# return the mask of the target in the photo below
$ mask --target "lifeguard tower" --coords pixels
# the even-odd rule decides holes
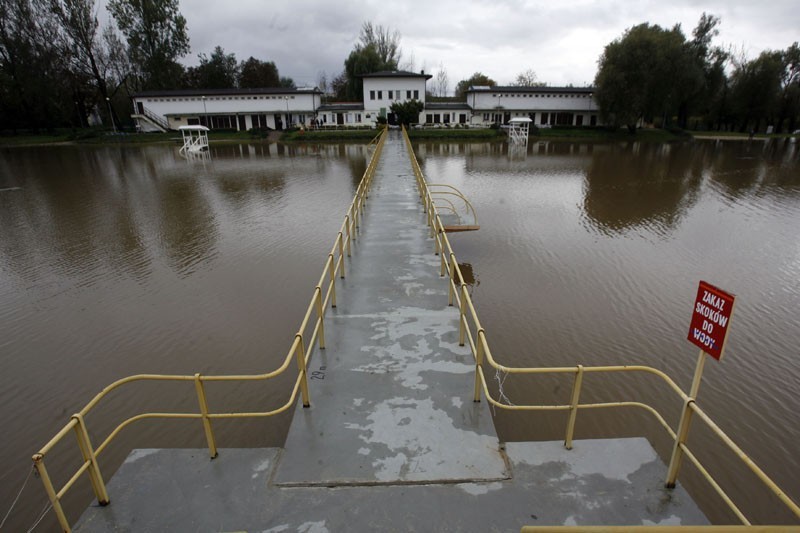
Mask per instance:
[[[208,150],[208,134],[209,128],[201,125],[190,125],[186,126],[181,126],[178,128],[182,135],[183,145],[179,151],[182,155],[201,152]]]
[[[532,121],[529,117],[515,117],[510,120],[507,129],[509,143],[512,145],[523,146],[527,146],[528,142],[529,127]]]

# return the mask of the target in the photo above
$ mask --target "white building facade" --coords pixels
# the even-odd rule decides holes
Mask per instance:
[[[593,95],[594,89],[590,87],[579,88],[571,87],[482,87],[472,86],[467,92],[467,104],[472,110],[470,124],[476,126],[488,126],[492,124],[507,124],[511,118],[526,117],[531,119],[534,126],[599,126],[599,109]]]
[[[417,73],[402,71],[384,71],[369,74],[362,76],[363,82],[363,101],[365,117],[376,123],[379,117],[385,118],[389,124],[395,124],[396,120],[390,109],[393,103],[415,100],[426,104],[426,81],[432,77],[423,72]]]
[[[322,94],[317,88],[309,89],[268,88],[264,89],[237,89],[154,91],[141,92],[132,97],[134,111],[133,116],[140,131],[164,131],[186,125],[203,125],[213,129],[249,130],[255,128],[283,129],[302,125],[308,128],[316,117]]]

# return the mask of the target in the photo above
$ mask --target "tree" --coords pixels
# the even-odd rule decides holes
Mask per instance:
[[[788,131],[791,132],[795,130],[795,126],[800,116],[800,47],[796,41],[782,53],[781,89],[778,106],[778,115],[776,123],[776,132],[781,134],[784,121],[788,118]]]
[[[393,65],[393,68],[386,68],[386,70],[395,70],[400,62],[402,54],[400,47],[400,42],[401,36],[399,32],[380,25],[375,26],[370,22],[364,22],[361,31],[359,39],[362,47],[373,46],[381,62],[385,65]]]
[[[515,81],[511,84],[512,86],[527,87],[540,87],[545,86],[545,83],[539,82],[536,74],[533,69],[528,69],[516,75]]]
[[[239,86],[242,88],[257,88],[280,87],[280,77],[275,63],[270,61],[268,62],[261,61],[251,56],[247,60],[242,62],[239,68],[240,70]]]
[[[190,52],[190,48],[185,19],[180,13],[177,0],[109,0],[108,9],[115,20],[118,28],[126,38],[131,61],[138,67],[140,84],[142,89],[170,89],[176,87],[183,74],[183,67],[176,61]]]
[[[497,85],[495,81],[480,72],[476,72],[469,78],[458,82],[455,89],[455,96],[459,99],[466,99],[466,91],[472,86],[486,86],[493,87]]]
[[[438,97],[446,97],[449,90],[449,80],[447,72],[443,64],[440,63],[439,68],[433,79],[433,86],[432,95]]]
[[[76,80],[68,68],[70,61],[70,50],[64,47],[58,22],[43,2],[31,0],[6,0],[0,3],[0,124],[9,129],[30,128],[34,130],[69,124],[71,117],[77,118],[75,102],[85,86],[86,80]]]
[[[419,119],[419,115],[422,111],[424,107],[423,102],[411,99],[413,100],[399,101],[393,102],[390,107],[391,112],[395,114],[398,122],[400,124],[408,125],[414,123],[418,123]]]
[[[763,120],[768,119],[770,115],[774,113],[781,90],[781,77],[783,73],[783,54],[779,51],[763,51],[756,60],[742,62],[736,65],[731,77],[731,96],[733,109],[739,121],[739,131],[746,131],[749,126],[758,131]]]
[[[359,41],[344,62],[345,68],[346,83],[341,94],[337,93],[338,98],[350,100],[360,100],[363,95],[363,82],[361,77],[365,74],[381,71],[392,71],[397,70],[401,54],[399,45],[400,33],[381,26],[373,26],[371,22],[365,22],[362,27]]]
[[[296,88],[296,85],[293,79],[289,77],[281,77],[280,80],[280,87],[294,89]]]
[[[702,75],[693,61],[684,36],[678,25],[669,30],[645,23],[626,30],[624,35],[606,46],[599,60],[599,68],[595,80],[596,89],[595,94],[603,120],[616,126],[625,124],[633,134],[640,119],[651,121],[657,116],[662,116],[665,123],[677,110],[679,105],[701,80]]]
[[[200,62],[199,66],[187,68],[185,85],[191,88],[226,89],[235,87],[239,76],[239,69],[234,53],[226,54],[224,50],[221,46],[216,46],[210,57],[203,53],[198,56]]]

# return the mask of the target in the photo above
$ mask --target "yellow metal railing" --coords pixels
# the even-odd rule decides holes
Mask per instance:
[[[64,531],[70,531],[70,526],[61,504],[62,498],[83,474],[88,474],[95,495],[100,505],[107,505],[110,501],[97,458],[124,428],[140,420],[156,418],[169,419],[201,419],[211,458],[217,457],[217,447],[212,424],[212,420],[253,417],[269,417],[286,411],[295,403],[299,389],[304,407],[310,406],[307,378],[307,366],[314,346],[317,341],[321,350],[325,347],[324,317],[329,306],[336,307],[336,277],[345,278],[345,256],[350,257],[353,239],[358,230],[363,210],[386,137],[385,128],[370,143],[375,149],[327,258],[321,275],[298,331],[282,364],[271,372],[254,375],[171,375],[145,374],[130,376],[119,380],[106,387],[84,407],[43,447],[33,457],[34,466],[42,481],[60,525]],[[141,381],[194,382],[200,412],[192,413],[164,412],[139,414],[120,423],[98,447],[92,447],[84,417],[111,392],[127,384]],[[205,392],[205,384],[211,382],[254,381],[268,380],[282,374],[291,365],[292,359],[296,361],[298,374],[288,401],[279,408],[264,412],[246,412],[214,413],[210,411]],[[60,489],[55,488],[45,465],[45,459],[52,449],[70,432],[74,432],[83,460],[80,467]]]
[[[743,524],[750,525],[749,521],[719,484],[691,451],[687,444],[689,421],[693,415],[702,420],[706,425],[765,485],[796,517],[800,519],[800,507],[748,457],[746,453],[725,434],[695,402],[697,387],[694,383],[690,394],[685,393],[667,374],[656,368],[634,365],[585,367],[581,365],[573,367],[525,368],[503,366],[495,361],[489,346],[485,331],[481,324],[446,232],[430,189],[414,153],[410,139],[404,129],[405,141],[434,243],[435,251],[440,257],[440,275],[449,277],[449,305],[457,305],[459,312],[459,345],[468,344],[475,360],[474,402],[480,401],[482,391],[489,403],[501,409],[517,411],[567,411],[568,415],[565,437],[565,447],[571,450],[578,410],[619,407],[635,407],[643,409],[655,417],[674,442],[674,448],[665,486],[670,488],[675,486],[682,457],[688,458]],[[676,432],[658,411],[645,403],[629,402],[580,403],[584,375],[588,374],[634,372],[653,374],[659,378],[679,397],[683,407],[680,426]],[[489,390],[484,372],[484,365],[508,374],[573,374],[574,378],[569,404],[553,405],[509,405],[493,398]]]

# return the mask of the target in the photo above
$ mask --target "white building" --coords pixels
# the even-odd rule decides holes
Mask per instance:
[[[282,129],[302,125],[308,127],[315,118],[321,102],[322,92],[315,88],[264,88],[260,89],[225,89],[148,91],[135,94],[132,98],[134,109],[133,117],[140,131],[164,131],[186,125],[203,125],[213,129],[247,130],[254,128]]]
[[[418,73],[403,71],[382,71],[363,75],[363,101],[365,117],[377,123],[378,117],[385,118],[389,124],[395,124],[396,120],[394,115],[390,110],[391,105],[396,102],[402,102],[410,100],[416,100],[426,104],[426,81],[433,77],[422,72]]]
[[[425,105],[417,120],[421,124],[448,126],[453,125],[469,125],[475,127],[487,127],[493,124],[506,124],[513,118],[530,117],[534,126],[597,126],[599,110],[593,95],[593,88],[555,87],[498,87],[476,86],[468,88],[466,101],[426,102],[426,84],[431,75],[402,71],[385,71],[363,75],[363,102],[321,103],[322,92],[315,88],[288,89],[281,88],[154,91],[142,92],[133,96],[134,118],[140,131],[164,131],[186,125],[203,125],[213,129],[247,130],[255,128],[283,129],[296,126],[347,127],[375,127],[381,118],[394,125],[397,119],[391,111],[392,103],[415,100]]]
[[[549,125],[554,126],[597,126],[599,110],[593,95],[594,89],[589,87],[582,88],[568,87],[504,87],[472,86],[467,92],[467,104],[472,110],[470,124],[478,126],[487,126],[494,123],[507,124],[512,117],[526,117],[531,118],[535,126]]]

